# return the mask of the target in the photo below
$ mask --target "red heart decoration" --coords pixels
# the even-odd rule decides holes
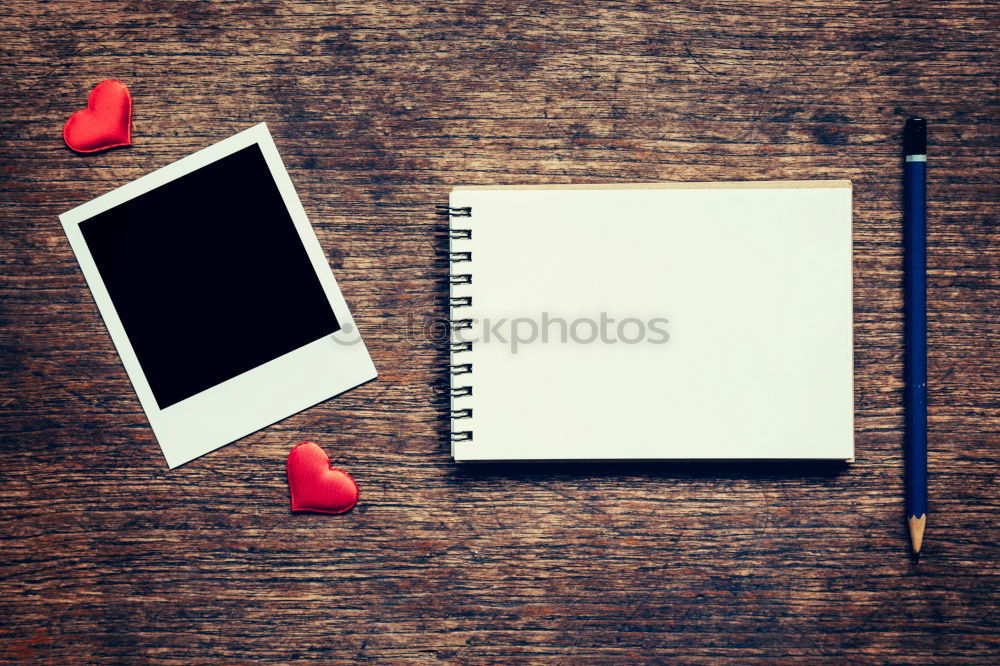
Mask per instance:
[[[63,138],[68,147],[79,153],[92,153],[119,146],[126,146],[131,144],[130,134],[132,110],[132,102],[129,90],[124,84],[116,80],[105,80],[96,85],[88,97],[87,108],[73,113],[67,121],[63,130]]]
[[[358,487],[352,477],[342,470],[331,467],[330,457],[316,444],[305,440],[292,449],[286,461],[287,476],[290,490],[292,511],[305,511],[332,514],[344,513],[356,505],[359,494]]]

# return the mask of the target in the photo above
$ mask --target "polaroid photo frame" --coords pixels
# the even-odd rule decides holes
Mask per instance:
[[[66,212],[59,217],[90,289],[167,462],[171,469],[378,376],[375,368],[267,128],[263,122]]]

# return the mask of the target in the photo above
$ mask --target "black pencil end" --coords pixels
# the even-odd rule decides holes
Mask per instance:
[[[926,155],[927,133],[927,121],[920,117],[911,117],[906,120],[904,127],[903,137],[904,155]]]

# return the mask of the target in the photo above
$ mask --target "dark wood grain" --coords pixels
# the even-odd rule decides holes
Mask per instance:
[[[998,273],[998,77],[996,4],[986,2],[460,2],[48,2],[8,0],[0,14],[0,605],[0,657],[11,662],[407,661],[786,662],[996,663],[1000,649],[998,606]],[[445,270],[434,208],[455,184],[606,182],[844,178],[854,181],[856,462],[848,466],[760,464],[457,467],[445,445],[444,352],[428,330],[444,313]],[[171,472],[167,470],[56,218],[65,210],[259,121],[267,121],[381,373],[379,379]],[[901,127],[911,112],[931,119],[929,252],[931,517],[920,564],[908,558],[902,500]],[[315,439],[360,482],[362,503],[343,517],[290,514],[283,457],[304,438]],[[110,76],[127,82],[135,99],[134,146],[84,158],[61,144],[61,125],[97,82]]]

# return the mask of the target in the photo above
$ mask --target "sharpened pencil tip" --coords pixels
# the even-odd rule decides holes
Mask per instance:
[[[921,550],[923,537],[926,525],[926,513],[919,516],[908,516],[908,522],[912,546],[915,554],[918,558]]]

